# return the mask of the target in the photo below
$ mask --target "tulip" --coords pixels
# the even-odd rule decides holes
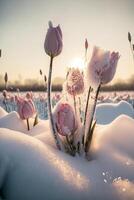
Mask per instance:
[[[119,55],[118,51],[117,53],[114,52],[110,53],[110,51],[105,51],[97,47],[94,47],[93,53],[87,69],[89,82],[91,79],[91,85],[93,86],[97,86],[97,88],[94,100],[92,107],[92,110],[90,107],[90,116],[87,122],[85,123],[89,126],[88,127],[87,131],[85,131],[84,136],[84,144],[86,155],[87,155],[90,146],[94,128],[96,123],[93,124],[94,115],[98,97],[100,89],[102,84],[105,84],[111,81],[113,78],[115,74],[117,65],[119,59]],[[87,101],[88,103],[89,99],[87,99]],[[92,128],[93,126],[93,130]]]
[[[59,24],[57,27],[53,27],[52,22],[49,22],[49,28],[47,32],[45,40],[44,47],[46,54],[50,56],[50,64],[48,80],[47,88],[48,96],[48,115],[49,117],[53,135],[58,149],[60,150],[62,149],[62,145],[56,129],[53,118],[52,113],[51,96],[51,83],[52,69],[53,61],[54,57],[58,56],[61,53],[63,45],[62,40],[62,34]]]
[[[77,121],[76,121],[73,108],[67,103],[58,103],[54,112],[54,118],[58,132],[60,135],[65,136],[72,134],[74,134],[74,133],[78,127]]]
[[[27,100],[24,100],[26,99],[16,97],[17,104],[18,108],[18,112],[20,117],[22,120],[26,120],[27,122],[27,126],[29,131],[30,130],[29,123],[29,118],[30,118],[34,115],[36,111],[35,112],[35,107],[33,101],[31,99]]]
[[[62,34],[59,24],[57,27],[53,27],[52,22],[49,22],[49,28],[46,35],[44,46],[46,54],[48,54],[48,55],[53,57],[57,56],[61,53],[63,45],[62,42]]]
[[[97,47],[94,47],[92,56],[87,68],[88,79],[92,86],[97,86],[97,88],[99,84],[105,84],[111,81],[113,78],[115,74],[118,60],[119,58],[119,54],[114,52],[110,53],[110,51],[105,51]]]
[[[26,95],[27,100],[28,99],[32,99],[33,97],[33,96],[32,92],[27,92]]]
[[[110,56],[109,65],[110,66],[106,68],[108,69],[106,69],[102,72],[101,79],[101,84],[106,84],[110,82],[113,78],[115,74],[118,61],[119,57],[119,53],[117,52],[118,53],[112,52]]]
[[[71,95],[76,95],[74,96],[82,94],[84,91],[84,76],[82,72],[79,72],[81,71],[77,68],[78,69],[73,68],[72,67],[69,71],[66,81],[66,88],[67,92]]]
[[[70,154],[74,156],[76,152],[76,148],[74,146],[74,136],[75,132],[78,128],[78,123],[75,117],[75,114],[73,109],[72,106],[67,103],[63,103],[59,102],[57,105],[53,114],[55,124],[58,132],[61,136],[65,136],[68,146],[68,150],[70,153]]]
[[[77,113],[76,104],[76,95],[79,95],[83,93],[84,91],[84,77],[83,72],[82,72],[77,68],[78,69],[72,68],[71,67],[67,74],[65,86],[65,89],[68,93],[69,94],[72,96],[73,96],[74,103],[75,113],[75,114]]]

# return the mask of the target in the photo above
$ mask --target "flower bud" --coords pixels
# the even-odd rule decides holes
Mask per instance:
[[[69,135],[74,134],[77,128],[78,128],[78,124],[75,117],[74,111],[72,107],[72,106],[67,103],[61,103],[61,102],[57,104],[55,110],[53,114],[54,119],[57,129],[58,133],[63,136],[65,136]]]
[[[85,40],[85,48],[87,51],[88,47],[88,42],[86,38]]]
[[[31,117],[35,114],[35,107],[33,101],[31,99],[27,100],[21,99],[23,98],[16,97],[17,104],[18,108],[18,112],[20,117],[22,120],[27,119]]]
[[[114,52],[110,53],[109,51],[105,51],[97,47],[94,47],[93,53],[90,61],[87,68],[87,73],[88,79],[91,85],[94,86],[101,84],[105,84],[111,81],[113,78],[115,74],[117,65],[119,58],[119,54],[118,52]]]
[[[71,95],[78,95],[84,92],[84,76],[82,72],[77,68],[78,69],[72,68],[68,71],[68,74],[66,78],[65,86],[65,90]]]
[[[131,44],[131,35],[129,31],[128,34],[128,40]]]
[[[46,36],[45,40],[44,47],[46,54],[48,54],[48,55],[53,57],[57,56],[61,53],[63,45],[62,40],[62,34],[59,24],[57,27],[53,27],[52,22],[49,22],[49,26]]]

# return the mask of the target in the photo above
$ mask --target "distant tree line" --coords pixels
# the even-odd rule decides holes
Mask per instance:
[[[16,85],[8,86],[7,89],[9,91],[17,91],[19,89],[21,91],[46,91],[47,89],[47,87],[43,85],[33,84],[35,85],[17,85],[17,88]],[[126,90],[130,91],[134,91],[134,84],[132,85],[133,84],[129,84],[125,83],[125,84],[120,83],[122,84],[117,83],[117,84],[105,86],[102,87],[101,91],[128,91]],[[58,85],[52,85],[52,91],[62,91],[63,88],[61,84],[56,84]],[[5,89],[4,85],[0,85],[0,91],[3,91]]]
[[[47,89],[47,87],[43,85],[39,85],[38,84],[34,85],[18,85],[17,87],[13,85],[12,86],[8,86],[7,89],[9,91],[13,91],[13,92],[18,90],[19,89],[21,91],[46,91]],[[62,85],[60,84],[56,84],[58,85],[52,85],[52,91],[62,91]],[[2,84],[0,87],[0,91],[3,91],[5,88]]]
[[[47,89],[47,81],[45,82],[44,83],[43,79],[38,79],[39,78],[35,79],[27,79],[23,80],[23,81],[19,79],[14,81],[10,81],[9,79],[6,85],[8,91],[15,91],[19,89],[21,91],[46,91]],[[123,80],[119,80],[116,82],[112,84],[108,85],[102,87],[101,91],[124,91],[128,90],[130,91],[134,91],[134,75],[132,75],[129,79],[125,81]],[[62,91],[63,84],[65,80],[63,78],[57,77],[53,79],[52,91]],[[5,84],[4,79],[2,75],[0,75],[0,91],[3,91],[5,88]]]

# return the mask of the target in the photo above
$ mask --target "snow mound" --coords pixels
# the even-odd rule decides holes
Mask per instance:
[[[43,133],[43,136],[45,132],[50,131],[49,124],[49,120],[39,120],[39,123],[37,125],[30,129],[31,130],[27,132],[28,134],[32,136],[36,136]]]
[[[134,194],[133,190],[134,184],[134,150],[133,146],[134,136],[134,121],[132,118],[125,115],[121,115],[108,125],[97,125],[93,138],[93,142],[91,148],[91,161],[89,162],[82,157],[76,156],[77,157],[72,157],[64,153],[57,150],[54,144],[51,134],[49,130],[48,121],[44,123],[39,123],[36,127],[31,130],[31,135],[33,129],[33,137],[14,131],[8,129],[0,128],[0,199],[13,200],[38,200],[46,199],[53,200],[63,200],[61,199],[80,200],[82,199],[87,200],[91,199],[94,200],[114,200],[112,199],[121,200],[133,200]]]
[[[7,128],[13,130],[24,132],[27,132],[27,128],[26,123],[22,120],[20,118],[17,112],[13,111],[14,112],[11,112],[1,118],[0,119],[0,127],[3,128]]]
[[[120,115],[123,114],[127,115],[133,118],[134,116],[134,111],[132,105],[125,101],[121,101],[118,103],[106,103],[98,104],[96,108],[95,118],[97,119],[97,123],[100,124],[107,124],[111,122]]]
[[[7,113],[1,106],[0,109],[0,118],[5,116],[6,114],[7,116]]]

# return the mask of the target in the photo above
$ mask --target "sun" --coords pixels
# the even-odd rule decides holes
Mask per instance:
[[[84,70],[85,66],[84,61],[83,59],[79,57],[74,57],[76,58],[72,59],[70,63],[70,67],[77,68],[81,69],[79,70]]]

